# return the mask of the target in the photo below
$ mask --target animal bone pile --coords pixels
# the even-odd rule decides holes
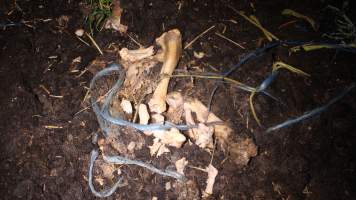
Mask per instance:
[[[146,95],[153,92],[152,96],[148,102],[148,106],[142,103],[136,106],[139,118],[139,123],[144,125],[148,124],[150,120],[154,123],[162,123],[167,120],[173,123],[182,123],[182,118],[184,118],[187,125],[196,125],[197,127],[188,130],[188,139],[204,149],[213,149],[213,136],[216,137],[220,145],[224,148],[227,140],[232,131],[230,127],[215,115],[209,111],[205,105],[197,99],[187,98],[183,97],[180,92],[174,91],[167,94],[170,77],[174,71],[181,55],[182,48],[181,35],[178,29],[174,29],[162,34],[155,42],[162,48],[157,54],[153,55],[154,51],[152,46],[145,49],[131,50],[123,48],[120,53],[123,65],[126,70],[126,78],[122,92],[127,98],[134,97],[141,99]],[[154,144],[150,147],[151,155],[159,156],[170,151],[166,146],[179,148],[187,141],[187,137],[174,127],[169,130],[165,130],[145,131],[144,134],[148,136],[153,136],[154,140]],[[150,69],[157,64],[158,61],[163,63],[158,83],[153,82],[152,79],[148,79],[145,76]],[[132,105],[126,99],[122,99],[121,107],[128,114],[132,114]],[[205,124],[214,122],[218,124],[211,126]],[[196,116],[196,120],[193,119],[193,113]]]
[[[144,129],[140,135],[134,126],[126,125],[124,134],[119,134],[120,130],[113,128],[106,132],[106,137],[98,140],[98,145],[106,162],[98,162],[101,169],[111,169],[103,173],[105,177],[112,179],[114,170],[113,164],[135,164],[162,175],[170,176],[179,180],[183,180],[185,168],[189,161],[184,157],[175,160],[176,172],[170,173],[158,169],[152,166],[139,161],[127,160],[136,158],[134,152],[142,149],[148,137],[154,143],[148,147],[152,158],[156,158],[187,145],[195,145],[207,152],[213,152],[216,143],[224,153],[229,150],[229,146],[233,147],[230,151],[235,155],[234,159],[235,163],[246,165],[250,158],[257,155],[257,148],[251,139],[245,140],[238,144],[229,144],[229,138],[233,131],[228,124],[213,113],[198,99],[185,96],[177,91],[168,91],[169,82],[181,56],[182,48],[181,33],[176,29],[164,33],[155,40],[160,49],[155,53],[154,46],[132,50],[123,47],[119,52],[122,66],[125,70],[125,80],[122,87],[112,99],[111,105],[109,105],[110,116],[125,119],[127,123],[148,126],[154,124],[171,124],[169,128]],[[206,168],[201,170],[206,172],[208,176],[203,196],[208,196],[212,194],[215,178],[218,174],[218,170],[211,164],[207,163]],[[94,190],[92,183],[90,185],[93,192],[98,197],[110,196],[117,187],[123,186],[120,181],[110,190],[99,193]],[[89,177],[91,177],[93,166],[98,153],[93,152]],[[154,70],[159,63],[163,63],[160,72]],[[113,152],[126,157],[107,156]],[[125,144],[122,140],[123,137],[130,138],[130,142]],[[184,129],[174,124],[186,124]],[[103,185],[102,177],[95,181]],[[100,123],[104,117],[99,114],[98,119]],[[103,99],[98,98],[99,103],[103,103]]]

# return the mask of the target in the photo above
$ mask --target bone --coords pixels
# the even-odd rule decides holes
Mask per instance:
[[[132,114],[133,110],[131,103],[131,102],[125,99],[122,99],[121,104],[120,104],[125,113],[130,114]]]
[[[210,164],[206,169],[206,171],[208,174],[208,178],[206,182],[207,184],[203,194],[203,197],[207,197],[213,194],[213,188],[215,181],[216,176],[218,175],[218,171],[214,166]]]
[[[171,128],[169,131],[165,131],[163,135],[160,136],[161,142],[164,144],[178,148],[180,148],[186,140],[186,137],[182,134],[181,134],[179,130],[175,128]]]
[[[145,125],[147,125],[150,118],[150,116],[148,112],[147,106],[144,104],[140,104],[138,109],[139,111],[138,110],[139,118],[139,123]]]
[[[173,72],[179,60],[181,54],[182,48],[181,35],[178,29],[174,29],[162,34],[159,38],[156,39],[157,44],[161,46],[162,52],[157,56],[159,60],[163,61],[163,64],[160,75],[172,75]],[[166,99],[168,86],[170,78],[168,77],[162,77],[161,81],[159,82],[157,87],[153,95],[148,104],[151,112],[162,113],[166,110]]]
[[[123,61],[135,62],[149,57],[153,55],[154,53],[153,46],[151,46],[147,48],[142,48],[134,50],[130,50],[126,48],[122,48],[119,52],[121,59],[125,60]]]
[[[185,116],[188,124],[190,124],[194,123],[191,116],[190,112],[192,112],[196,114],[196,116],[197,120],[201,123],[222,122],[224,122],[214,114],[211,112],[209,112],[208,108],[200,101],[196,99],[191,99],[184,103],[184,111],[186,114]],[[224,123],[225,124],[217,124],[213,126],[214,128],[214,134],[220,144],[222,149],[226,151],[226,147],[228,144],[228,139],[232,132],[232,130],[229,126]],[[193,135],[196,137],[196,134]],[[195,131],[194,129],[193,132]]]
[[[165,153],[169,153],[171,151],[164,145],[166,144],[161,143],[159,138],[155,138],[153,141],[153,143],[150,147],[149,145],[150,153],[150,155],[153,156],[156,154],[156,157],[158,157],[163,154]]]
[[[164,116],[160,114],[156,114],[158,113],[151,115],[152,121],[154,123],[158,123],[163,124],[164,122]],[[163,130],[156,130],[154,131],[144,131],[144,134],[148,136],[154,135],[156,138],[159,137],[161,136],[158,136],[164,134],[165,131]]]
[[[187,164],[188,164],[188,160],[184,157],[182,158],[181,159],[176,161],[175,164],[178,174],[179,173],[184,175],[184,170]]]
[[[126,33],[128,27],[122,24],[121,23],[121,17],[123,10],[120,5],[120,0],[116,0],[113,2],[114,6],[112,12],[112,16],[108,18],[108,19],[105,24],[105,28],[108,29],[113,29],[118,31],[121,33]]]

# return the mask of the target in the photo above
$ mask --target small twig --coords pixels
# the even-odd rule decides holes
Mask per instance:
[[[187,167],[201,171],[206,172],[206,170],[202,168],[193,166],[187,165]]]
[[[62,126],[52,125],[45,125],[44,128],[49,129],[62,129],[63,127]]]
[[[214,96],[216,92],[219,87],[219,85],[216,85],[212,92],[211,93],[209,100],[208,108],[209,112],[211,111],[211,107],[213,100]]]
[[[93,36],[91,36],[87,33],[85,33],[88,38],[90,39],[93,44],[97,49],[102,56],[103,54],[103,52],[102,51],[96,42],[92,37]]]
[[[77,36],[77,40],[78,39],[86,45],[90,47],[90,44],[85,41],[81,38]]]
[[[215,137],[214,142],[214,146],[212,152],[211,160],[210,161],[210,166],[212,164],[214,156],[216,145],[216,141],[217,141]]]
[[[136,108],[133,119],[132,120],[133,123],[135,123],[137,119],[139,109],[138,109],[140,105],[143,101],[145,97],[147,94],[145,93],[141,98],[137,104],[136,103]]]
[[[278,28],[279,29],[281,29],[291,24],[298,22],[298,20],[291,20],[293,21],[289,21],[280,25]]]
[[[85,111],[86,110],[88,110],[91,106],[92,105],[88,106],[80,110],[76,113],[73,115],[75,116]]]
[[[252,15],[250,16],[245,15],[245,13],[241,11],[236,10],[235,8],[229,5],[228,7],[245,19],[255,26],[261,30],[269,41],[275,40],[279,40],[278,38],[262,26],[262,25],[256,17]]]
[[[75,78],[79,78],[80,77],[88,71],[88,68],[84,68],[86,69],[82,70],[80,74],[75,77]]]
[[[186,49],[191,46],[194,42],[204,35],[212,29],[215,28],[215,25],[211,26],[211,27],[207,29],[197,36],[190,42],[183,48]]]
[[[202,63],[210,68],[214,71],[218,72],[220,71],[208,63],[206,63],[202,62]]]
[[[39,87],[44,90],[47,94],[49,96],[55,98],[63,98],[63,96],[59,95],[52,95],[51,93],[44,85],[40,84]]]
[[[63,98],[63,96],[61,95],[54,95],[50,94],[49,96],[55,98]]]
[[[128,37],[137,45],[141,48],[142,47],[144,46],[142,45],[131,36],[129,35],[131,34],[127,34]]]
[[[44,85],[40,84],[39,87],[42,89],[49,95],[52,94],[50,92]]]
[[[87,89],[87,91],[82,101],[82,103],[84,103],[89,95],[90,93],[90,89],[88,88],[83,87],[86,89]]]
[[[75,112],[74,116],[77,115],[82,112],[89,109],[91,107],[92,107],[93,104],[97,103],[102,100],[104,99],[102,98],[104,98],[111,92],[113,88],[110,89],[110,90],[103,95],[98,98],[97,99],[96,101],[89,106],[86,107],[80,110],[76,113]],[[88,91],[90,92],[90,88]]]
[[[213,76],[208,75],[204,75],[186,74],[179,74],[175,75],[171,75],[170,77],[189,77],[196,78],[211,79],[215,79],[223,81],[228,81],[226,82],[231,83],[237,85],[239,88],[249,92],[253,92],[256,91],[256,88],[249,86],[234,79],[229,78],[224,76],[219,75]]]
[[[239,47],[243,49],[245,49],[245,47],[244,47],[238,43],[232,40],[221,34],[217,32],[215,32],[215,36],[216,35],[230,42]]]
[[[256,93],[257,92],[252,92],[249,98],[249,100],[250,108],[254,118],[259,126],[261,126],[261,123],[256,113],[253,102],[253,99]]]

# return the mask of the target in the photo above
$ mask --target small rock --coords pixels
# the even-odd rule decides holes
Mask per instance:
[[[83,36],[85,31],[82,29],[77,29],[75,32],[75,33],[78,37],[82,37]]]
[[[170,190],[171,188],[171,183],[170,182],[166,182],[165,187],[166,191]]]
[[[205,53],[203,52],[196,52],[194,51],[193,53],[195,58],[200,59],[204,57],[205,55]]]

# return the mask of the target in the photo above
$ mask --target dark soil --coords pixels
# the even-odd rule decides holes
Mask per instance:
[[[92,137],[99,127],[91,108],[77,114],[84,106],[83,102],[92,74],[88,72],[78,76],[93,60],[100,58],[109,62],[118,60],[112,46],[138,48],[128,37],[111,31],[97,32],[95,39],[99,46],[106,50],[104,56],[100,56],[94,47],[86,46],[75,37],[75,30],[84,26],[84,3],[76,1],[16,1],[21,10],[16,8],[12,0],[0,2],[0,22],[27,20],[32,27],[22,25],[0,30],[0,107],[1,111],[0,122],[0,199],[95,199],[88,187],[88,168],[90,151],[97,146],[92,143]],[[226,86],[220,87],[214,97],[212,111],[231,124],[234,130],[233,139],[252,137],[259,149],[258,154],[244,167],[237,167],[226,154],[217,150],[213,164],[219,171],[214,187],[213,199],[356,199],[356,153],[353,149],[356,143],[356,117],[355,90],[320,116],[308,121],[268,134],[263,131],[269,127],[325,103],[356,79],[355,57],[349,53],[326,50],[288,55],[286,48],[278,48],[238,69],[232,76],[250,85],[258,85],[270,72],[271,64],[275,58],[298,67],[312,75],[308,79],[286,72],[282,73],[268,91],[280,98],[285,106],[261,95],[255,99],[255,105],[264,127],[258,127],[250,112],[248,104],[248,93]],[[307,41],[321,38],[321,33],[316,33],[306,24],[301,21],[281,29],[277,28],[292,19],[279,14],[285,8],[290,8],[319,20],[321,10],[328,2],[340,7],[341,2],[309,1],[180,1],[167,1],[121,0],[124,11],[123,23],[129,27],[129,34],[145,46],[152,44],[161,33],[177,27],[183,35],[183,43],[187,44],[196,36],[211,26],[216,25],[215,29],[201,38],[184,52],[178,68],[192,70],[197,66],[202,71],[213,71],[212,66],[221,72],[228,70],[244,55],[260,46],[263,33],[233,12],[228,6],[251,13],[250,3],[254,3],[256,16],[267,29],[282,39]],[[174,181],[135,167],[122,167],[128,185],[119,189],[110,199],[151,199],[155,196],[159,199],[176,199],[180,194],[176,190],[165,191],[165,183]],[[206,166],[210,158],[209,154],[204,154],[195,146],[178,151],[179,155],[185,155],[193,166],[202,167]],[[207,103],[215,82],[197,79],[192,93]],[[187,169],[188,176],[193,178],[198,188],[205,189],[206,174],[192,169]],[[225,36],[243,45],[245,50],[216,36],[214,32],[222,32],[226,27]],[[205,53],[205,57],[199,61],[193,55],[193,51]],[[166,165],[167,160],[159,159],[152,162],[158,166]],[[82,60],[79,64],[71,62],[80,55]],[[353,5],[351,1],[348,14],[352,16]],[[141,155],[147,161],[151,160],[147,153]],[[72,73],[71,69],[78,69],[79,73]],[[171,88],[180,80],[172,81]],[[47,88],[52,96],[42,88]],[[177,9],[182,2],[181,10]],[[59,127],[54,129],[48,126]]]

